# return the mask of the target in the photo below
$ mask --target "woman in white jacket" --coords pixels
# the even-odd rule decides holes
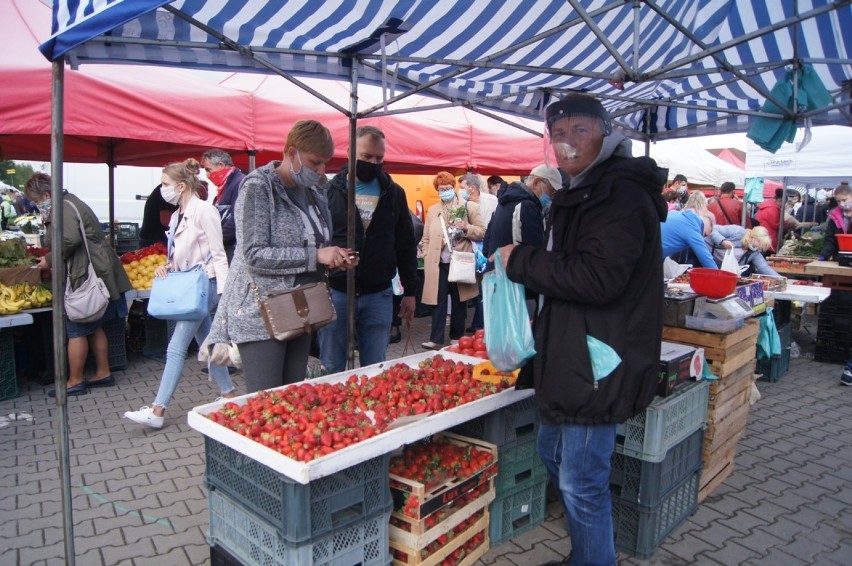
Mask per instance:
[[[194,159],[189,159],[182,163],[173,163],[163,169],[160,191],[165,201],[178,206],[171,219],[169,233],[169,256],[167,265],[158,267],[155,272],[156,277],[167,278],[170,271],[181,271],[202,263],[210,282],[209,311],[213,312],[225,287],[229,269],[222,236],[220,217],[216,208],[196,195],[200,182],[197,176],[200,169],[199,163]],[[189,345],[194,337],[198,344],[202,344],[210,330],[213,315],[209,314],[201,320],[179,320],[167,347],[166,363],[157,395],[152,405],[143,407],[137,411],[127,411],[124,416],[137,423],[160,429],[164,421],[164,412],[180,381]],[[223,397],[232,397],[234,388],[226,367],[208,363],[209,374],[216,382]]]

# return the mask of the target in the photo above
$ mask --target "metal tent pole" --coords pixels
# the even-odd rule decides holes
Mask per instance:
[[[51,197],[53,204],[51,229],[52,250],[51,248],[52,282],[54,297],[52,313],[56,411],[58,438],[59,465],[62,500],[62,510],[65,556],[65,563],[70,566],[75,566],[75,556],[70,471],[69,434],[67,418],[67,403],[66,386],[67,382],[64,296],[65,266],[62,257],[62,246],[57,244],[63,242],[63,172],[64,70],[64,58],[52,63],[51,170],[52,174]]]
[[[348,158],[347,193],[347,247],[354,249],[356,244],[355,228],[357,211],[355,204],[356,146],[357,110],[358,61],[353,57],[351,61],[350,88],[350,100]],[[356,300],[355,293],[355,270],[351,269],[347,271],[347,369],[354,369]]]

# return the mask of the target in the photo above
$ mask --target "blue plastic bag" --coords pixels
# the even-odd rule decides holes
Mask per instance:
[[[586,339],[592,365],[594,380],[599,381],[612,373],[621,362],[622,360],[612,347],[605,343],[587,334]]]
[[[476,273],[482,274],[486,271],[487,263],[487,259],[483,252],[483,242],[479,241],[472,241],[472,245],[475,259],[475,269]]]
[[[495,270],[486,274],[482,281],[483,305],[486,351],[491,362],[499,371],[512,371],[522,366],[535,354],[534,343],[529,315],[526,307],[524,286],[510,281],[506,274],[499,253],[495,253]]]

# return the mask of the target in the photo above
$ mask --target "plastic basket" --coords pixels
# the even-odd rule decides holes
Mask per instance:
[[[14,398],[19,395],[19,389],[17,381],[14,345],[14,339],[11,330],[3,329],[0,332],[0,401]]]
[[[614,453],[612,459],[612,469],[610,479],[610,486],[613,498],[638,505],[640,509],[648,510],[658,505],[672,490],[701,467],[704,435],[704,431],[700,428],[670,450],[662,462],[656,463],[645,461],[622,454]]]
[[[143,356],[160,361],[165,361],[167,347],[176,326],[176,321],[166,321],[147,316],[144,320],[145,339],[142,352]]]
[[[545,478],[527,487],[523,487],[495,499],[490,506],[490,519],[489,536],[492,547],[497,545],[533,528],[543,521],[546,511],[546,491],[547,479]]]
[[[755,373],[762,374],[761,380],[772,382],[777,382],[788,371],[790,363],[791,329],[791,324],[778,325],[782,353],[780,354],[771,356],[771,358],[758,359]]]
[[[547,471],[536,451],[536,437],[527,439],[511,443],[499,449],[499,471],[495,479],[496,495],[499,496],[536,483],[547,477]]]
[[[699,469],[673,489],[661,501],[657,506],[649,510],[644,509],[638,504],[621,500],[613,500],[613,524],[616,548],[641,559],[648,559],[653,555],[661,542],[697,508],[700,471]]]
[[[109,366],[111,370],[119,369],[123,369],[127,367],[126,339],[126,318],[116,318],[104,324],[103,328],[108,340],[108,354]]]
[[[703,380],[678,388],[675,395],[663,399],[658,398],[643,412],[617,426],[616,452],[651,462],[660,462],[665,458],[667,451],[706,424],[709,395],[709,382]]]
[[[212,490],[209,494],[209,522],[208,541],[210,545],[220,547],[229,555],[247,565],[261,564],[265,566],[334,566],[343,565],[384,566],[389,563],[388,523],[390,514],[390,508],[347,527],[335,530],[311,542],[295,544],[284,539],[277,529],[241,505],[219,492]]]
[[[479,439],[494,444],[499,448],[509,444],[536,437],[538,431],[539,421],[538,409],[534,397],[530,397],[506,407],[460,425],[452,429],[453,433]]]
[[[299,543],[315,539],[335,530],[360,522],[393,507],[388,482],[389,455],[383,455],[303,485],[290,480],[283,475],[215,440],[205,436],[206,456],[206,479],[210,491],[220,490],[234,500],[251,509],[258,517],[274,526],[282,538],[290,543]]]

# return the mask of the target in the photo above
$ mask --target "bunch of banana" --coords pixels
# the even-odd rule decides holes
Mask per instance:
[[[12,287],[0,284],[0,315],[6,315],[15,314],[27,308],[32,308],[32,304],[28,297],[24,298],[20,297],[18,292]],[[31,306],[26,306],[28,304]]]
[[[50,306],[52,302],[52,293],[47,286],[33,285],[25,282],[19,283],[13,286],[13,290],[17,292],[19,301],[21,299],[27,300],[32,304],[24,308],[38,308]]]

